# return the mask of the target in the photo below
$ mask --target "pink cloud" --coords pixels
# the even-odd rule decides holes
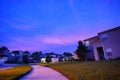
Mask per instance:
[[[64,44],[63,41],[59,40],[61,39],[55,38],[46,38],[42,40],[44,41],[43,42],[46,44],[56,44],[63,45]]]
[[[8,45],[9,49],[12,50],[31,50],[29,51],[36,50],[43,50],[44,49],[44,45],[40,43],[41,41],[36,38],[31,39],[30,37],[28,38],[23,37],[19,38],[12,38],[13,41],[5,45]]]
[[[87,35],[85,35],[85,31],[86,33],[85,29],[84,31],[80,29],[80,28],[76,31],[75,27],[72,27],[73,25],[69,25],[65,26],[62,27],[66,27],[64,29],[60,27],[60,26],[55,29],[56,30],[51,33],[52,34],[46,35],[36,35],[32,37],[25,36],[23,37],[11,37],[12,41],[11,42],[6,44],[9,48],[11,50],[31,50],[29,51],[34,50],[44,50],[58,47],[59,46],[64,46],[68,45],[77,44],[78,41],[81,40],[85,39],[86,36],[89,36]],[[78,25],[75,25],[74,26],[76,26]]]
[[[79,26],[77,25],[65,25],[67,26],[62,26],[61,28],[60,26],[55,29],[55,31],[54,31],[50,34],[47,36],[45,36],[41,38],[43,43],[46,44],[51,44],[60,45],[64,45],[77,44],[78,41],[81,40],[82,40],[88,37],[90,34],[86,34],[89,33],[85,30],[81,29],[81,27],[80,27],[76,30],[75,26]],[[63,29],[62,27],[63,27],[65,28]]]
[[[77,42],[81,37],[79,36],[75,36],[71,35],[67,36],[62,36],[58,35],[60,36],[58,37],[51,35],[49,37],[47,36],[41,36],[43,37],[39,36],[37,36],[30,38],[32,37],[11,37],[12,41],[8,43],[4,44],[11,50],[27,50],[31,51],[36,50],[42,50],[40,51],[45,50],[51,48],[56,48],[57,46],[61,46],[73,44],[76,44]]]
[[[43,39],[43,42],[46,44],[52,44],[61,45],[65,45],[74,44],[78,42],[82,37],[78,36],[75,36],[71,35],[69,36],[64,36],[54,37],[56,36],[52,37],[48,37]]]

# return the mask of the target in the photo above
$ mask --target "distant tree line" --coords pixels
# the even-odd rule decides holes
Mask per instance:
[[[77,50],[76,48],[75,53],[78,57],[80,61],[84,61],[88,59],[86,57],[89,50],[87,48],[83,43],[84,42],[80,41],[78,43]],[[36,51],[32,53],[31,58],[32,56],[34,61],[35,59],[38,63],[40,59],[40,55],[44,54],[40,51],[38,51],[40,52]],[[23,62],[23,63],[27,63],[25,64],[29,63],[29,59],[28,58],[30,54],[30,52],[28,51],[24,51],[23,54],[23,58],[22,56]],[[8,48],[4,46],[3,46],[1,47],[0,48],[0,57],[6,56],[8,54],[4,54],[7,50],[9,52]],[[66,52],[63,53],[63,54],[65,58],[65,60],[73,60],[72,55],[73,57],[72,53]],[[52,51],[51,53],[47,53],[46,60],[47,63],[49,63],[53,60],[51,58],[53,57],[50,55],[54,54]],[[14,53],[15,59],[15,61],[16,63],[18,58],[16,57],[19,53],[20,55],[20,51],[12,51],[13,55]]]

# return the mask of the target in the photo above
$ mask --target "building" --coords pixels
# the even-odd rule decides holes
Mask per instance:
[[[86,46],[88,46],[88,48],[91,47],[93,47],[93,50],[92,48],[90,49],[94,51],[92,53],[91,51],[91,56],[93,54],[96,61],[107,59],[105,60],[114,59],[115,59],[119,57],[120,57],[120,52],[119,54],[120,50],[120,42],[119,44],[120,38],[120,26],[112,29],[111,29],[101,32],[98,33],[98,36],[95,36],[84,40]]]
[[[97,61],[105,59],[104,58],[103,48],[99,37],[100,36],[95,36],[84,40],[85,44],[88,48],[89,52],[88,51],[88,56],[87,57],[94,59]]]
[[[52,52],[53,53],[48,53],[40,55],[40,62],[42,63],[46,63],[46,59],[47,55],[49,55],[51,59],[51,61],[52,63],[57,62],[62,62],[64,57],[62,56],[64,55],[54,53]]]

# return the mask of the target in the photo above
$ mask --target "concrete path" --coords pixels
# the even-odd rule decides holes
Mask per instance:
[[[69,80],[67,78],[60,73],[50,68],[36,65],[32,66],[33,68],[33,70],[27,75],[20,79],[21,80]]]

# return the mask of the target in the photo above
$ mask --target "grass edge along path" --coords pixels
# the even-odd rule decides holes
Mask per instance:
[[[22,77],[29,73],[30,71],[31,73],[32,67],[30,66],[17,66],[17,67],[4,70],[0,70],[0,80],[18,80]]]
[[[120,60],[115,60],[117,61],[102,61],[94,62],[96,61],[90,62],[69,62],[57,63],[43,64],[39,64],[40,66],[44,66],[52,68],[56,70],[65,76],[70,80],[120,80]]]

